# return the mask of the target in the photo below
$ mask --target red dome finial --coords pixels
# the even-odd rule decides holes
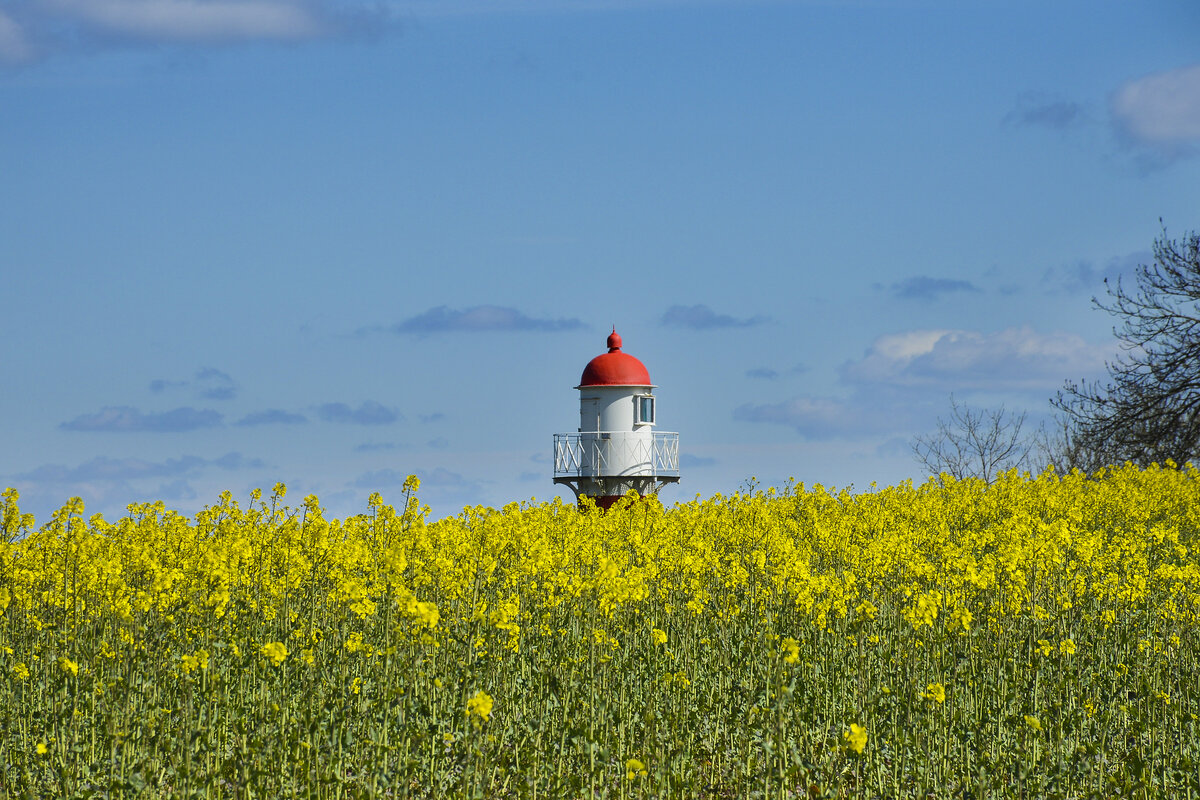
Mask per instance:
[[[613,352],[620,351],[622,345],[622,341],[620,335],[616,333],[614,324],[612,332],[607,339],[608,352]]]
[[[638,386],[653,387],[649,375],[644,365],[636,358],[621,351],[622,341],[614,326],[607,339],[608,351],[592,359],[584,369],[578,388],[586,386]]]

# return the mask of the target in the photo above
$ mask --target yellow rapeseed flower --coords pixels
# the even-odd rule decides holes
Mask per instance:
[[[487,721],[490,717],[493,706],[493,698],[484,691],[478,690],[467,702],[467,713],[473,720],[477,717],[480,720]]]
[[[65,672],[68,672],[74,676],[78,674],[79,667],[78,663],[64,656],[59,658],[58,663],[59,667]]]
[[[44,755],[48,752],[48,748],[46,742],[38,742],[35,747],[35,750],[38,755]]]
[[[280,642],[275,641],[264,645],[260,649],[261,654],[270,660],[274,666],[279,666],[283,663],[287,656],[288,652],[285,646]]]
[[[932,700],[938,703],[944,703],[946,698],[945,687],[940,683],[929,683],[922,697]]]
[[[1039,720],[1036,716],[1024,715],[1024,720],[1029,727],[1039,732],[1043,730],[1042,726]]]
[[[784,661],[790,664],[798,663],[799,657],[799,650],[798,643],[793,637],[786,637],[781,643],[781,651],[784,655]]]
[[[970,625],[973,619],[972,613],[967,608],[956,608],[952,613],[953,618],[962,628],[966,632],[970,630]]]
[[[652,628],[652,634],[655,644],[661,645],[666,643],[667,639],[667,634],[663,631],[657,628]]]
[[[631,758],[626,761],[626,780],[633,780],[638,777],[647,775],[647,771],[644,763],[637,758]]]
[[[842,734],[847,747],[857,753],[861,754],[865,747],[868,737],[866,729],[855,723],[850,725],[850,729]]]
[[[416,602],[413,610],[413,614],[420,623],[430,628],[436,628],[439,621],[439,612],[436,604],[432,602]]]

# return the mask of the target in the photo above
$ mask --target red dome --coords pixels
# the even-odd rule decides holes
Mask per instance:
[[[585,366],[579,386],[652,386],[647,369],[640,360],[621,351],[621,339],[614,329],[607,342],[609,348],[608,352],[595,357]]]

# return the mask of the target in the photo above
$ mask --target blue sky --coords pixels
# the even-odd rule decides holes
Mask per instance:
[[[41,523],[71,495],[113,519],[131,502],[160,499],[185,512],[283,480],[296,499],[311,491],[335,517],[363,512],[372,490],[397,503],[404,475],[418,473],[435,518],[468,506],[551,498],[551,434],[577,426],[579,374],[614,325],[659,386],[659,429],[680,431],[683,481],[663,494],[666,502],[788,480],[862,488],[922,477],[908,444],[949,412],[949,395],[971,405],[1027,410],[1036,424],[1064,379],[1099,375],[1115,351],[1110,318],[1090,305],[1104,278],[1130,274],[1163,230],[1178,236],[1200,224],[1200,7],[1192,2],[962,2],[947,0],[832,2],[517,0],[8,0],[0,5],[0,297],[4,387],[0,394],[0,485],[16,487]]]

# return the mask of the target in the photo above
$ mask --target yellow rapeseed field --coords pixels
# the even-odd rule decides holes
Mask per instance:
[[[856,493],[795,484],[664,507],[653,497],[603,513],[555,502],[466,509],[458,516],[430,523],[411,477],[395,509],[373,494],[367,514],[327,520],[316,496],[290,508],[282,485],[241,505],[229,493],[190,520],[157,503],[130,506],[128,515],[110,523],[73,500],[39,528],[19,510],[17,492],[5,491],[0,549],[0,796],[45,798],[656,797],[1200,797],[1200,666],[1196,639],[1200,599],[1200,472],[1170,465],[1142,470],[1129,465],[1092,476],[1008,473],[991,485],[948,478]]]

